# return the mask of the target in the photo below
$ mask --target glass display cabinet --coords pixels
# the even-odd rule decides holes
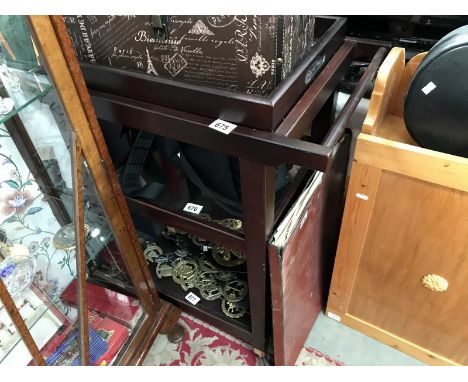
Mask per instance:
[[[64,28],[58,18],[43,16],[0,16],[0,365],[79,365],[140,364],[156,335],[169,329],[178,319],[178,310],[159,299],[112,165],[78,65],[69,40],[57,37],[59,28]]]

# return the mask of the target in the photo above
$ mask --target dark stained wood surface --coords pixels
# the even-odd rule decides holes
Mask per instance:
[[[252,129],[239,125],[227,136],[208,127],[212,123],[213,119],[144,102],[133,100],[118,96],[91,91],[95,107],[100,118],[126,126],[160,135],[237,157],[276,167],[284,163],[297,164],[312,169],[325,170],[331,150],[320,145],[295,139],[291,139],[268,132]]]
[[[127,202],[130,209],[133,213],[158,222],[159,223],[177,228],[184,231],[189,231],[194,234],[201,236],[206,240],[214,242],[235,250],[241,251],[245,251],[245,240],[242,234],[236,232],[223,227],[216,224],[205,221],[194,216],[185,215],[154,204],[154,203],[140,199],[127,197]]]
[[[173,305],[167,302],[162,302],[162,307],[158,313],[157,317],[153,321],[147,320],[151,325],[145,332],[139,331],[142,333],[147,333],[139,347],[139,348],[127,353],[132,355],[127,364],[134,365],[141,365],[146,357],[156,337],[160,333],[167,332],[176,324],[180,317],[181,311]]]
[[[329,172],[333,165],[330,161],[336,150],[325,146],[252,129],[258,123],[257,129],[272,130],[275,120],[280,121],[306,89],[305,78],[311,64],[317,64],[316,58],[324,59],[324,65],[343,44],[345,22],[336,23],[336,19],[330,18],[327,25],[318,25],[324,35],[332,24],[336,28],[329,36],[328,50],[323,55],[307,56],[310,60],[301,73],[288,85],[273,92],[269,100],[252,96],[235,94],[204,88],[151,78],[140,74],[93,66],[92,82],[89,76],[90,67],[82,66],[89,85],[92,89],[93,102],[100,118],[220,152],[240,158],[245,240],[243,244],[247,256],[248,278],[251,295],[251,332],[244,331],[243,338],[262,351],[265,347],[267,310],[266,279],[268,268],[266,243],[273,228],[275,197],[274,189],[275,167],[283,163],[297,164],[306,168]],[[307,110],[314,108],[311,98],[326,102],[330,97],[332,85],[342,73],[337,73],[332,82],[326,75],[316,78],[318,91],[323,94],[310,96],[309,105],[305,105],[300,123],[310,127],[315,113],[307,114]],[[209,124],[218,117],[240,124],[228,137],[208,128]],[[186,231],[204,236],[206,232],[240,244],[239,238],[235,236],[230,238],[223,233],[195,224]],[[174,219],[171,211],[159,210],[146,206],[147,212],[153,214],[153,218],[158,219],[158,215],[182,225],[191,223],[181,217]],[[350,58],[353,42],[347,42],[335,62],[337,70],[343,70],[345,61]],[[227,322],[205,312],[194,310],[198,318],[210,317],[212,322],[216,320],[234,335],[241,330],[240,325],[229,327]],[[93,132],[100,129],[93,113],[91,115]],[[85,94],[86,109],[92,109],[91,100]],[[112,175],[112,187],[118,187],[117,178]],[[189,305],[178,299],[178,304],[189,310]],[[105,157],[104,165],[108,172],[110,163]],[[106,146],[100,134],[99,145]],[[84,84],[80,82],[77,88],[82,89]],[[142,203],[132,199],[132,203]],[[292,89],[294,83],[298,88]]]
[[[346,127],[348,122],[362,98],[366,90],[377,72],[387,53],[387,49],[381,46],[377,51],[352,93],[340,112],[336,120],[324,140],[323,145],[330,147],[334,147],[339,138],[342,136],[343,132]]]
[[[295,362],[320,311],[325,305],[339,233],[344,201],[344,192],[351,134],[347,133],[339,142],[335,151],[331,167],[323,176],[322,183],[309,199],[302,218],[303,222],[298,225],[287,243],[283,248],[279,248],[272,242],[269,246],[269,258],[272,295],[273,324],[275,361],[276,365],[294,365]]]
[[[154,278],[160,295],[163,299],[172,303],[186,312],[202,320],[207,323],[216,327],[246,342],[251,343],[252,339],[251,320],[251,315],[246,315],[239,319],[228,318],[221,310],[221,300],[209,301],[203,299],[195,306],[184,299],[188,292],[175,285],[171,278],[158,279],[154,272]],[[198,291],[192,291],[197,295]],[[156,267],[150,267],[153,269]]]
[[[265,328],[267,299],[266,292],[267,258],[267,239],[273,227],[274,219],[275,191],[275,183],[276,173],[274,168],[240,159],[240,165],[242,200],[242,206],[244,213],[244,227],[246,242],[246,251],[250,305],[252,332],[253,336],[252,345],[259,350],[264,350],[266,345],[266,335]]]
[[[302,189],[307,178],[311,175],[311,171],[305,168],[301,168],[296,175],[292,181],[287,187],[286,192],[282,195],[281,200],[277,204],[275,210],[275,217],[274,226],[280,223],[280,222],[287,210],[290,206],[292,201],[296,198]]]
[[[134,99],[206,116],[214,120],[219,118],[234,123],[261,130],[273,131],[281,120],[285,116],[308,86],[306,79],[311,66],[315,66],[316,61],[328,61],[340,46],[345,36],[346,24],[346,18],[317,16],[316,21],[317,36],[319,37],[314,46],[289,75],[268,97],[263,97],[180,82],[146,75],[146,74],[91,64],[81,64],[81,68],[88,87],[93,90],[123,96]]]
[[[317,16],[316,22],[322,26],[333,21],[325,31],[315,43],[310,52],[301,60],[292,73],[280,83],[270,96],[273,107],[273,131],[293,107],[301,96],[316,78],[323,68],[335,54],[342,44],[345,37],[347,22],[345,18],[339,18],[335,19],[331,17],[326,18]]]
[[[306,339],[321,308],[322,290],[320,283],[322,270],[321,245],[321,231],[325,228],[321,226],[321,199],[324,197],[321,186],[312,196],[307,205],[306,210],[308,215],[302,227],[297,227],[295,232],[284,248],[280,249],[275,247],[269,251],[273,294],[274,335],[275,341],[275,365],[294,365],[298,355],[303,346]]]
[[[291,111],[275,131],[275,134],[292,138],[300,138],[310,127],[311,123],[319,112],[327,100],[334,91],[344,75],[346,70],[350,63],[355,45],[355,43],[350,41],[345,41],[324,69],[299,100]]]

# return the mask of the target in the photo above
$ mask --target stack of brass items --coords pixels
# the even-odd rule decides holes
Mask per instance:
[[[248,304],[248,283],[237,276],[247,274],[237,270],[245,261],[245,257],[241,252],[229,249],[206,241],[198,237],[171,227],[165,227],[162,232],[161,237],[158,243],[148,240],[143,241],[143,245],[145,258],[148,263],[156,263],[156,274],[158,278],[172,277],[173,281],[178,284],[185,291],[194,288],[198,289],[201,298],[210,301],[221,299],[221,309],[226,316],[233,318],[239,318],[247,314]],[[242,221],[235,219],[224,219],[217,222],[233,229],[242,229]],[[166,251],[162,250],[168,245],[163,245],[163,241],[171,243],[172,250]]]

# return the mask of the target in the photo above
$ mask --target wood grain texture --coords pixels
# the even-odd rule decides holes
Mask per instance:
[[[275,132],[278,135],[294,138],[301,138],[310,127],[310,122],[313,121],[327,100],[334,91],[344,75],[346,70],[351,60],[355,42],[351,41],[345,41],[336,54],[325,67],[312,84],[308,88],[293,108],[287,115],[278,127]]]
[[[324,197],[323,182],[309,200],[306,207],[307,215],[302,226],[297,228],[283,248],[277,248],[274,244],[270,244],[269,253],[269,258],[272,287],[272,304],[274,325],[275,359],[275,366],[286,365],[293,366],[321,309],[322,297],[322,267],[323,263],[322,252],[322,232],[324,228],[321,223],[322,201]]]
[[[369,135],[361,134],[358,138],[356,146],[355,160],[359,163],[373,166],[437,184],[465,191],[468,191],[468,158],[464,158],[419,147]]]
[[[468,260],[466,256],[468,220],[468,159],[425,149],[417,146],[407,132],[402,115],[403,99],[412,76],[424,55],[417,56],[404,68],[404,51],[395,47],[383,64],[379,74],[364,127],[365,134],[359,134],[345,212],[327,311],[338,315],[342,322],[429,364],[442,365],[468,365],[468,309],[466,303],[468,296]],[[355,198],[356,188],[367,183],[363,171],[354,171],[358,166],[380,172],[379,181],[375,183],[373,195],[366,201],[357,202]],[[448,280],[448,289],[443,292],[432,291],[422,284],[423,276],[434,273]],[[372,209],[359,209],[357,205],[373,201]]]
[[[327,310],[339,315],[344,315],[347,310],[348,303],[353,289],[354,280],[359,264],[362,247],[365,239],[381,174],[381,170],[377,168],[354,162],[352,166],[351,178],[348,188],[344,213],[331,284]],[[368,198],[367,200],[357,197],[357,195],[362,195]]]
[[[461,366],[461,365],[436,353],[430,351],[414,344],[404,338],[396,336],[394,333],[388,332],[379,327],[373,325],[349,314],[346,314],[341,321],[344,324],[354,329],[362,332],[377,340],[386,344],[397,350],[404,352],[428,364],[438,366]]]
[[[173,305],[167,302],[163,302],[161,311],[156,320],[152,321],[152,325],[140,346],[139,350],[128,353],[133,355],[130,364],[139,366],[143,363],[156,337],[160,333],[166,333],[171,330],[173,326],[177,323],[181,315],[181,311]]]
[[[51,16],[50,20],[55,32],[58,36],[58,40],[73,80],[75,87],[87,119],[98,150],[102,160],[102,165],[109,179],[112,192],[118,205],[119,210],[123,216],[123,221],[131,243],[136,256],[131,256],[138,260],[141,270],[144,275],[145,280],[154,308],[157,310],[160,304],[158,298],[155,285],[147,269],[139,240],[132,222],[128,207],[123,194],[120,188],[120,184],[114,169],[110,155],[99,125],[93,105],[77,60],[65,25],[62,16]],[[131,249],[124,248],[125,253]]]
[[[119,247],[123,249],[123,257],[129,274],[136,285],[139,299],[147,312],[153,311],[154,307],[149,290],[148,281],[144,275],[140,262],[136,261],[137,255],[130,260],[131,253],[137,253],[128,232],[128,225],[125,221],[121,208],[115,197],[115,191],[109,182],[108,171],[104,168],[99,146],[95,140],[85,112],[66,61],[49,17],[45,16],[34,16],[29,18],[32,28],[32,32],[39,44],[38,48],[48,69],[48,73],[56,89],[64,110],[70,123],[74,128],[77,138],[81,142],[83,149],[83,155],[93,179],[102,204]]]
[[[460,364],[468,365],[468,304],[468,289],[466,285],[468,278],[468,259],[466,252],[468,245],[468,194],[463,192],[425,182],[412,178],[384,171],[382,175],[358,269],[348,309],[349,314],[424,348],[435,352]],[[426,274],[439,274],[449,281],[447,292],[434,292],[424,287],[421,281]]]
[[[302,216],[297,218],[300,222],[286,242],[281,246],[274,242],[270,242],[269,251],[273,320],[275,365],[294,365],[297,358],[312,328],[321,309],[325,305],[338,238],[344,203],[344,192],[351,140],[351,133],[345,133],[336,146],[329,170],[322,175],[321,182],[306,202]]]
[[[81,147],[80,143],[74,138],[73,140],[72,161],[74,200],[74,213],[75,235],[76,244],[75,255],[78,287],[77,291],[78,307],[78,323],[80,351],[80,365],[88,366],[90,361],[89,332],[89,320],[88,299],[86,283],[87,276],[85,238],[84,226],[85,228],[84,213],[83,182],[83,163]]]
[[[404,143],[414,146],[419,146],[414,140],[409,133],[406,127],[404,119],[401,117],[389,114],[390,115],[385,116],[382,121],[377,133],[371,136],[376,136],[397,142]]]
[[[406,65],[403,72],[395,92],[392,95],[392,107],[389,111],[393,116],[403,117],[404,109],[404,101],[411,81],[417,69],[427,54],[427,52],[423,52],[418,54],[412,58]]]
[[[398,88],[400,79],[403,75],[405,64],[405,50],[402,48],[393,48],[390,52],[380,68],[375,81],[374,89],[372,93],[366,117],[362,129],[362,133],[367,134],[374,134],[376,129],[381,123],[383,119],[393,107],[392,93]]]
[[[119,207],[119,210],[123,216],[121,223],[127,230],[129,239],[133,247],[131,250],[137,254],[134,258],[139,262],[141,271],[144,276],[153,306],[147,305],[145,309],[157,309],[159,305],[156,289],[151,277],[147,270],[146,264],[143,257],[141,247],[134,227],[132,223],[129,211],[123,195],[108,152],[98,121],[77,60],[62,17],[60,16],[51,16],[50,19],[55,31],[59,37],[58,41],[61,47],[74,83],[76,90],[89,123],[97,148],[102,159],[101,163],[104,170],[110,181],[112,192]],[[127,240],[126,243],[122,243],[125,252],[129,250]]]
[[[264,351],[266,347],[266,337],[267,301],[266,297],[267,255],[267,241],[273,227],[275,199],[275,183],[276,173],[275,168],[244,160],[239,160],[240,169],[242,204],[244,218],[243,222],[246,242],[246,257],[250,304],[252,340],[252,345],[257,349]]]

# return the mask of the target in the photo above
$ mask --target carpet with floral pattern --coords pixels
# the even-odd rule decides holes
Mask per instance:
[[[219,330],[214,327],[187,314],[183,313],[179,323],[186,328],[185,338],[178,344],[170,343],[166,335],[159,335],[152,346],[143,364],[147,366],[211,366],[215,365],[244,366],[253,366],[262,364],[254,354],[251,346]],[[342,366],[341,362],[333,360],[313,348],[303,348],[297,360],[295,365],[308,366]]]

